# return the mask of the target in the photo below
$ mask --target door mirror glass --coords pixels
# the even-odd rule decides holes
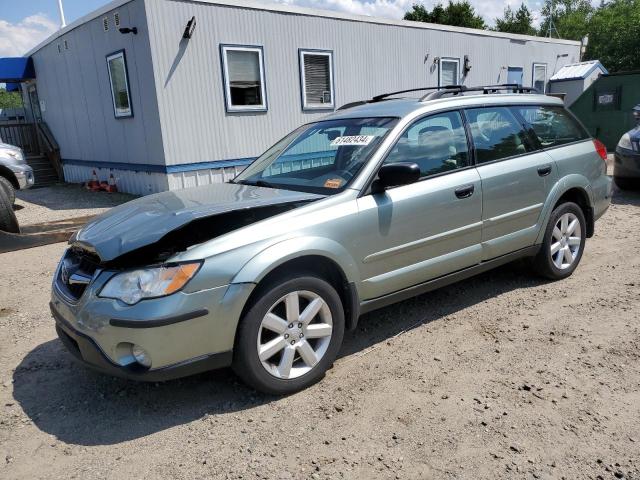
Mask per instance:
[[[372,193],[379,193],[390,187],[404,185],[416,182],[420,177],[420,168],[416,163],[408,162],[399,162],[395,163],[384,164],[380,169],[378,173],[378,179],[372,184]]]

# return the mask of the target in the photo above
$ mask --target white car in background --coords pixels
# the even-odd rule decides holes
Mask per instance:
[[[32,167],[27,164],[23,151],[19,147],[4,143],[0,137],[0,186],[5,192],[12,206],[15,200],[15,190],[30,188],[34,183],[35,179]]]

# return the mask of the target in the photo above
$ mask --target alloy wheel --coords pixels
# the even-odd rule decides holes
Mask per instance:
[[[551,258],[554,264],[558,269],[563,270],[571,267],[580,252],[582,241],[582,235],[580,222],[576,215],[572,213],[564,213],[558,220],[552,232],[552,241],[550,247]]]
[[[326,352],[331,341],[333,326],[331,311],[326,301],[319,294],[304,290],[291,292],[282,297],[275,303],[271,307],[263,318],[258,332],[257,345],[258,356],[263,367],[273,376],[283,379],[290,379],[302,376],[310,371],[322,358]]]

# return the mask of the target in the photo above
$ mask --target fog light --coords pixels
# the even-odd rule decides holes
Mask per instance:
[[[147,368],[151,367],[151,359],[149,354],[141,346],[133,344],[131,348],[131,354],[139,364]]]

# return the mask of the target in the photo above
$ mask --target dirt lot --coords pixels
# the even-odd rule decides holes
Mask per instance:
[[[41,223],[99,214],[110,208],[135,198],[131,195],[123,193],[91,192],[79,184],[58,184],[50,187],[39,188],[17,191],[16,196],[15,212],[20,225],[24,226]]]
[[[139,384],[94,374],[75,364],[56,338],[47,305],[52,272],[65,246],[58,244],[0,256],[0,479],[52,478],[314,478],[405,478],[409,479],[450,478],[640,478],[640,195],[617,194],[609,211],[597,224],[595,237],[588,242],[581,266],[570,279],[552,284],[530,276],[525,265],[516,264],[362,317],[358,331],[347,335],[340,358],[321,384],[287,398],[266,397],[242,386],[228,370],[161,384]]]

